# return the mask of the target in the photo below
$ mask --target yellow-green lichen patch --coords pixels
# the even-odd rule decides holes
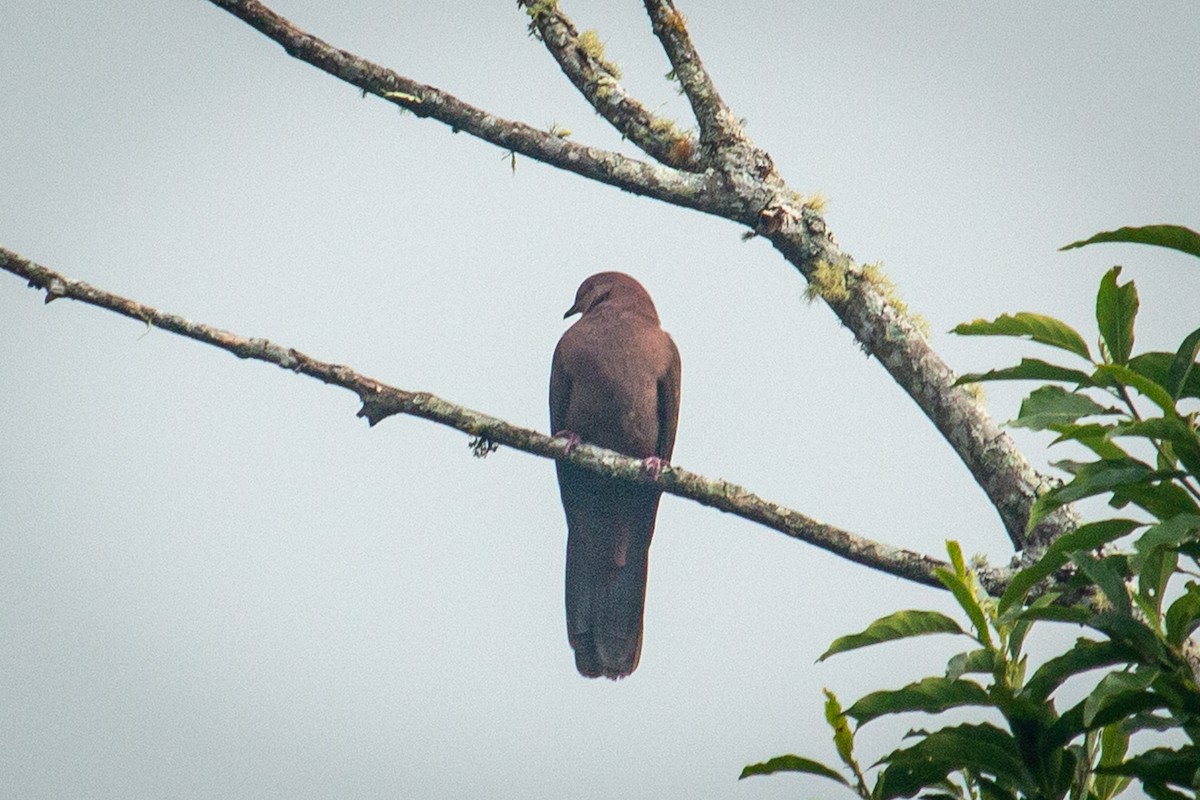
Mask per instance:
[[[961,385],[961,388],[977,402],[981,404],[986,403],[987,398],[985,388],[979,383],[966,383]]]
[[[816,192],[805,198],[802,205],[810,209],[817,214],[824,214],[827,209],[828,199],[820,192]]]
[[[649,125],[650,131],[656,136],[663,139],[667,139],[674,138],[676,134],[676,125],[673,119],[662,117],[654,117]]]
[[[528,15],[535,20],[543,16],[553,13],[557,10],[557,0],[531,0],[524,3]]]
[[[862,280],[874,287],[879,294],[902,316],[908,319],[917,330],[928,340],[931,335],[931,326],[928,320],[920,314],[910,313],[907,303],[900,297],[894,282],[883,272],[881,261],[862,265],[860,272]]]
[[[594,29],[589,29],[580,34],[577,40],[577,47],[615,78],[621,78],[621,70],[618,65],[605,59],[604,53],[605,47],[598,32]]]
[[[812,272],[808,277],[809,282],[805,290],[805,297],[810,303],[820,298],[830,302],[840,302],[846,300],[850,297],[845,269],[822,260],[818,262]]]
[[[528,29],[529,35],[539,40],[541,39],[540,31],[538,26],[541,19],[556,12],[557,10],[557,0],[523,0],[523,4],[530,19]]]

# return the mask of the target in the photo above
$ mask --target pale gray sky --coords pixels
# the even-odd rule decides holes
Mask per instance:
[[[957,643],[932,640],[813,662],[831,640],[899,607],[949,607],[942,594],[864,570],[746,522],[668,496],[652,551],[642,666],[620,684],[579,678],[566,641],[561,594],[565,529],[550,462],[505,449],[479,462],[460,433],[400,417],[368,430],[352,395],[64,300],[48,307],[11,275],[0,278],[0,791],[8,798],[509,797],[786,797],[836,794],[832,786],[798,777],[734,781],[743,764],[788,751],[835,760],[820,710],[824,685],[844,698],[940,671]],[[295,347],[408,389],[420,389],[543,430],[550,356],[579,281],[601,269],[627,270],[646,284],[683,355],[683,402],[676,461],[870,537],[938,555],[947,536],[1000,562],[1011,555],[997,519],[946,444],[825,308],[802,303],[803,280],[762,241],[742,242],[736,225],[631,196],[519,158],[515,175],[500,150],[395,109],[286,56],[280,48],[207,2],[7,0],[0,9],[0,245],[85,281],[197,320]],[[881,260],[912,307],[931,321],[936,348],[961,372],[1014,363],[1033,346],[947,336],[956,322],[1021,309],[1056,314],[1092,336],[1093,290],[1105,268],[1123,262],[1143,295],[1139,346],[1166,350],[1197,325],[1200,279],[1183,255],[1114,245],[1058,254],[1059,245],[1122,224],[1197,224],[1200,18],[1191,3],[680,3],[722,93],[796,190],[825,192],[838,240],[861,261]],[[570,128],[579,141],[627,149],[565,81],[511,2],[452,4],[278,0],[272,7],[323,38],[510,118]],[[565,1],[580,28],[598,28],[633,93],[685,122],[687,113],[638,3]],[[873,761],[908,725],[874,722],[863,734],[864,757]],[[989,390],[998,418],[1014,416],[1022,387]],[[1022,436],[1031,459],[1045,465],[1047,436]]]

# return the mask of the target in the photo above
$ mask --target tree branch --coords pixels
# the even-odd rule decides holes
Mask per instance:
[[[957,376],[932,348],[916,320],[904,310],[887,278],[874,268],[857,266],[826,230],[824,220],[807,208],[793,209],[780,205],[765,210],[759,229],[786,258],[803,272],[816,293],[820,295],[866,350],[881,362],[944,436],[997,509],[1016,548],[1044,547],[1060,534],[1078,526],[1078,517],[1071,506],[1062,506],[1027,533],[1025,527],[1034,498],[1049,485],[1017,449],[1011,438],[992,420],[985,407],[963,387],[953,385]]]
[[[531,18],[530,29],[535,31],[567,77],[599,114],[623,135],[656,160],[666,165],[689,172],[700,171],[699,147],[695,137],[687,132],[677,130],[673,121],[653,114],[635,98],[628,94],[619,81],[619,69],[603,57],[602,46],[597,39],[584,40],[568,17],[554,4],[532,0],[519,0]]]
[[[708,478],[671,465],[655,476],[645,470],[643,461],[585,443],[569,449],[566,438],[555,438],[455,404],[427,392],[413,392],[393,387],[344,366],[320,361],[297,350],[259,338],[248,338],[172,314],[69,278],[0,247],[0,268],[26,279],[31,287],[45,290],[45,303],[64,297],[87,303],[233,353],[238,357],[266,362],[353,391],[363,404],[357,416],[365,417],[372,426],[390,416],[403,413],[457,429],[474,437],[470,444],[477,456],[488,455],[499,443],[541,457],[564,460],[617,479],[656,484],[664,491],[730,513],[821,548],[856,563],[921,584],[942,588],[933,571],[945,563],[929,556],[877,542],[828,525],[760,497],[742,487],[720,479]],[[985,586],[998,596],[1008,581],[1007,570],[990,570],[984,577]]]
[[[689,100],[699,126],[702,149],[708,151],[724,149],[732,143],[746,139],[742,126],[723,101],[692,43],[685,19],[675,6],[673,0],[644,0],[644,4],[652,23],[652,27],[671,63],[675,74]]]
[[[334,46],[296,26],[256,0],[210,0],[213,4],[234,15],[282,46],[288,54],[359,88],[365,94],[372,93],[420,117],[431,118],[450,126],[454,132],[464,131],[477,138],[559,168],[635,193],[686,207],[708,210],[714,207],[711,189],[704,177],[640,161],[621,154],[568,141],[559,135],[491,114],[433,86],[423,84]]]
[[[1045,484],[1025,458],[991,420],[981,402],[953,384],[954,373],[933,350],[880,278],[870,279],[837,244],[821,215],[779,177],[768,154],[754,146],[739,129],[729,134],[733,120],[712,85],[670,0],[645,0],[648,12],[672,61],[689,67],[681,77],[702,127],[718,158],[701,174],[655,166],[616,154],[584,147],[522,124],[502,120],[432,87],[428,87],[332,46],[302,31],[255,0],[210,0],[280,43],[288,53],[363,89],[383,96],[421,116],[429,116],[488,141],[564,169],[636,193],[738,222],[767,238],[810,282],[862,345],[915,400],[954,449],[997,510],[1015,548],[1044,544],[1075,526],[1073,512],[1067,508],[1047,519],[1028,537],[1025,530],[1030,506]]]

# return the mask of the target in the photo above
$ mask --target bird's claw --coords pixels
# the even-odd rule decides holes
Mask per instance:
[[[665,468],[669,467],[669,463],[656,456],[649,456],[642,460],[641,470],[643,475],[652,480],[656,480]]]
[[[577,447],[582,443],[581,437],[573,431],[567,430],[563,430],[554,434],[553,439],[566,439],[566,445],[563,452],[568,455]]]

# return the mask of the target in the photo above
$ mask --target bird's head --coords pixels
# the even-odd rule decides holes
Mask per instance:
[[[657,315],[651,297],[642,285],[634,278],[624,273],[611,271],[598,273],[589,277],[582,283],[577,291],[574,303],[564,315],[564,319],[575,314],[587,314],[603,307],[618,307],[624,310],[635,310],[650,314],[657,322]]]

